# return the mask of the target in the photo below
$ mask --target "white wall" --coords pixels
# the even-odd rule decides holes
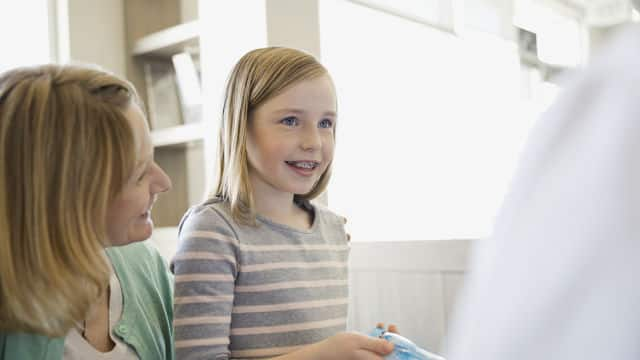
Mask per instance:
[[[350,303],[348,323],[351,331],[369,332],[378,322],[397,325],[400,333],[420,346],[436,352],[440,351],[459,289],[462,285],[467,266],[467,261],[471,244],[471,240],[446,240],[439,241],[352,243],[350,258]]]
[[[306,51],[312,54],[317,58],[321,58],[318,0],[293,1],[289,0],[268,0],[266,3],[266,11],[268,44],[271,46],[284,46],[291,47]]]
[[[58,61],[63,63],[72,62],[94,63],[120,76],[126,76],[126,63],[127,59],[125,33],[126,29],[124,15],[124,0],[58,0],[57,14],[58,18],[57,34],[58,38]]]

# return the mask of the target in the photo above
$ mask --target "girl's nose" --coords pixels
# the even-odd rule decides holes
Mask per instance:
[[[321,137],[317,128],[312,128],[312,129],[305,131],[301,144],[302,149],[306,151],[314,151],[320,149],[322,145]]]

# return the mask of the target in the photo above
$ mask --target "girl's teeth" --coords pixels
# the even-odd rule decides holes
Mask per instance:
[[[289,163],[299,168],[310,169],[314,168],[315,167],[315,163],[305,162],[293,162]]]

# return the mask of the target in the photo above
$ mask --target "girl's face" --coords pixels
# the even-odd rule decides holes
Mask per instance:
[[[153,225],[150,215],[151,209],[158,193],[168,191],[171,187],[171,181],[164,171],[156,164],[153,158],[153,152],[147,123],[138,105],[132,104],[124,113],[133,128],[137,146],[137,162],[133,172],[124,187],[109,206],[107,213],[107,233],[110,244],[114,246],[118,246],[147,239],[151,236]]]
[[[332,80],[325,75],[294,84],[281,93],[257,107],[250,116],[248,128],[247,148],[249,177],[254,191],[267,195],[292,194],[305,194],[311,191],[313,187],[333,159],[334,147],[334,127],[336,123],[336,98]]]

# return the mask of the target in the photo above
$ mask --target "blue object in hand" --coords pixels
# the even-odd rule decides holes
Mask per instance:
[[[429,352],[419,347],[411,341],[395,333],[385,331],[384,327],[379,326],[369,333],[370,336],[384,339],[394,344],[394,348],[393,352],[385,357],[385,360],[445,360],[443,357]]]

